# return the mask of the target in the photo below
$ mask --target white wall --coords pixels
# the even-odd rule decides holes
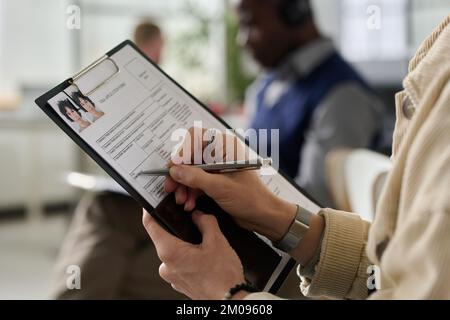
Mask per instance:
[[[340,21],[339,16],[339,4],[340,0],[311,0],[315,14],[315,20],[319,27],[322,32],[326,35],[337,41],[339,38]]]
[[[64,181],[64,173],[75,169],[77,164],[77,150],[74,144],[46,118],[34,103],[34,99],[72,73],[72,54],[70,50],[70,33],[66,26],[66,11],[68,0],[0,0],[0,99],[9,90],[16,90],[20,97],[16,111],[0,111],[0,209],[25,205],[33,210],[41,204],[72,200],[75,193]]]
[[[411,38],[411,48],[417,48],[421,43],[443,19],[450,14],[450,0],[411,0],[412,13],[411,18],[412,35]]]
[[[16,86],[21,83],[40,83],[44,82],[53,83],[69,72],[71,57],[68,44],[69,39],[66,24],[66,1],[56,0],[0,0],[0,46],[2,53],[0,57],[0,86]]]
[[[52,127],[48,128],[37,125],[24,130],[20,127],[2,128],[0,136],[0,150],[2,150],[0,158],[0,209],[7,208],[12,208],[24,206],[31,210],[39,211],[41,206],[45,204],[60,203],[73,200],[76,191],[68,185],[65,180],[66,173],[76,168],[76,151],[72,142],[63,134]]]

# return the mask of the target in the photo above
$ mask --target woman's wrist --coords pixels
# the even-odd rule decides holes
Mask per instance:
[[[325,228],[325,219],[321,215],[315,214],[311,217],[309,229],[304,238],[299,242],[298,246],[288,253],[298,262],[302,265],[306,265],[313,257],[318,248],[321,243],[322,237],[323,232]]]
[[[275,242],[283,238],[284,235],[288,232],[289,228],[294,220],[296,215],[297,209],[296,205],[283,200],[273,195],[273,199],[269,199],[269,204],[263,208],[264,212],[264,223],[261,230],[255,230],[259,233],[265,236],[272,241]]]
[[[270,239],[273,243],[281,240],[287,233],[295,218],[297,211],[297,205],[288,202],[275,196],[270,201],[270,205],[265,206],[264,217],[264,226],[259,230],[254,230]],[[298,246],[288,253],[301,264],[306,265],[314,255],[321,242],[323,231],[325,227],[325,222],[323,217],[317,214],[313,214],[310,221],[309,229],[302,240],[299,242]]]

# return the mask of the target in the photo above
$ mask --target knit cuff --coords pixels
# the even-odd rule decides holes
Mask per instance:
[[[320,259],[315,269],[315,274],[312,279],[308,278],[299,270],[301,281],[300,289],[305,296],[328,296],[338,298],[345,298],[352,286],[355,280],[360,262],[362,252],[365,243],[364,232],[364,222],[357,215],[345,212],[328,209],[323,209],[320,213],[325,219],[325,228],[321,248]]]
[[[303,266],[299,264],[297,268],[297,274],[310,279],[313,278],[316,272],[316,268],[320,260],[321,249],[324,236],[324,232],[322,234],[319,245],[315,252],[313,256],[307,264]]]

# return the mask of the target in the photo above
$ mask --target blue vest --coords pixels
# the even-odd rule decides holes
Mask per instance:
[[[365,82],[349,64],[343,60],[339,54],[334,52],[309,74],[296,80],[292,86],[286,91],[272,107],[264,107],[264,98],[267,90],[270,85],[276,78],[275,73],[270,73],[262,81],[260,90],[256,98],[256,112],[251,127],[255,129],[279,129],[279,169],[294,179],[297,176],[300,163],[300,155],[301,151],[312,115],[325,96],[336,86],[345,82],[356,82],[367,88],[369,88]],[[268,141],[268,154],[270,157],[271,151],[270,131],[267,135]]]

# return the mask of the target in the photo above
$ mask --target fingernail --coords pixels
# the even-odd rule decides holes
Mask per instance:
[[[182,178],[182,169],[180,167],[174,166],[170,168],[170,173],[171,177],[177,181],[181,180]]]

